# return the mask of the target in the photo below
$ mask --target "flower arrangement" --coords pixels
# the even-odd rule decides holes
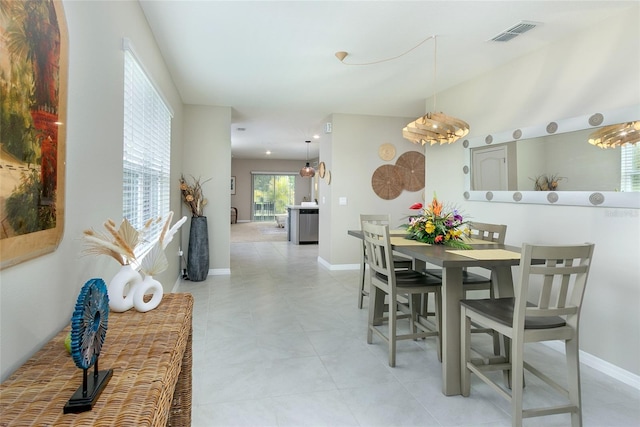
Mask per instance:
[[[408,239],[415,240],[430,244],[441,244],[451,246],[460,249],[470,249],[471,247],[462,239],[470,233],[469,227],[462,228],[467,222],[457,209],[445,209],[443,203],[438,200],[435,194],[432,201],[425,209],[421,203],[415,203],[409,208],[412,210],[423,210],[422,215],[409,216],[409,223],[404,226],[409,234]]]
[[[208,199],[203,199],[202,184],[210,180],[207,180],[201,183],[199,178],[197,179],[191,177],[193,180],[193,184],[188,183],[187,179],[182,175],[179,182],[183,201],[190,209],[193,217],[198,217],[203,216],[203,211]]]

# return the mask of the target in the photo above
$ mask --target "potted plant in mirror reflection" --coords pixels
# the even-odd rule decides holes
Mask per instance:
[[[434,192],[434,196],[431,202],[427,207],[423,207],[423,203],[415,203],[409,208],[412,210],[420,210],[422,214],[409,216],[409,223],[404,225],[408,233],[407,238],[430,244],[440,244],[462,249],[471,249],[470,245],[464,242],[464,238],[470,234],[470,230],[466,225],[468,222],[463,217],[459,210],[445,205],[439,201]]]
[[[543,174],[530,179],[534,181],[534,187],[535,191],[553,191],[557,190],[560,181],[567,179],[568,178],[558,176],[557,174]]]

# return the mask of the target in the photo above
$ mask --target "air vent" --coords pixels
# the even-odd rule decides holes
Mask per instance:
[[[490,41],[505,42],[510,40],[534,28],[540,24],[540,23],[529,21],[520,21],[520,22],[507,29],[490,39]]]

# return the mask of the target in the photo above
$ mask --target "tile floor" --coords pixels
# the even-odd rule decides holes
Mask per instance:
[[[444,396],[441,392],[441,369],[436,357],[434,339],[399,342],[396,368],[388,368],[386,346],[375,337],[372,346],[366,343],[366,309],[358,310],[356,303],[358,271],[330,271],[318,265],[318,245],[295,246],[283,242],[231,243],[231,276],[211,276],[204,282],[183,282],[179,292],[190,292],[195,296],[193,353],[193,427],[238,426],[511,426],[508,403],[478,380],[473,380],[470,398]],[[640,391],[583,365],[582,374],[584,427],[640,426]],[[532,345],[527,351],[529,359],[561,373],[563,355],[542,345]],[[527,377],[526,404],[554,400],[535,378]],[[525,426],[570,426],[569,416],[565,414],[525,420]]]

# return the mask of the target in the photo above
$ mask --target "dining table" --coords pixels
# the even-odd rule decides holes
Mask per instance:
[[[408,239],[405,230],[390,230],[390,239],[392,250],[414,259],[414,270],[421,271],[428,263],[442,268],[442,328],[441,332],[442,352],[442,392],[446,395],[461,395],[461,317],[460,301],[464,296],[462,281],[464,268],[481,267],[491,271],[491,280],[496,298],[514,297],[513,279],[511,269],[520,262],[520,247],[507,245],[483,240],[473,239],[466,240],[472,249],[458,249],[450,246],[439,244],[432,245]],[[362,230],[348,230],[348,235],[363,239]]]

